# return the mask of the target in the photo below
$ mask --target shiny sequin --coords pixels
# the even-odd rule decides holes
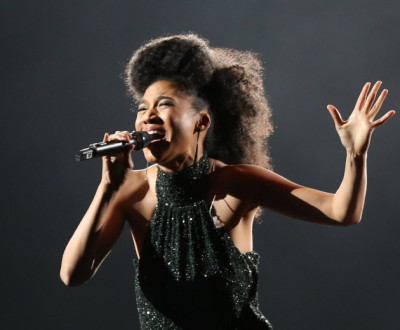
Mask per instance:
[[[241,254],[228,235],[210,215],[210,204],[205,201],[207,182],[210,166],[208,159],[204,155],[196,164],[178,172],[166,172],[158,168],[156,187],[158,201],[143,248],[140,261],[135,261],[136,271],[135,289],[141,328],[145,330],[172,329],[273,329],[259,309],[257,288],[259,255],[255,252]]]

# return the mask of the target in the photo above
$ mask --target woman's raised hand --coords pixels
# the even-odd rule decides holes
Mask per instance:
[[[338,133],[342,143],[346,150],[356,156],[362,156],[366,154],[369,145],[372,132],[378,126],[384,123],[395,114],[394,110],[389,111],[378,119],[375,119],[388,93],[387,89],[382,90],[382,91],[377,99],[376,98],[379,89],[382,84],[382,81],[377,81],[370,90],[371,83],[366,83],[362,89],[353,111],[347,120],[343,120],[337,108],[332,105],[328,105],[327,107],[334,121],[336,129]]]
[[[106,156],[102,157],[103,164],[102,177],[102,183],[109,184],[117,188],[124,182],[126,175],[134,166],[133,161],[131,156],[131,152],[135,146],[129,145],[126,150],[116,155],[112,156]],[[113,134],[105,133],[103,140],[105,142],[114,141],[118,141],[129,142],[132,137],[131,133],[127,131],[117,131]]]

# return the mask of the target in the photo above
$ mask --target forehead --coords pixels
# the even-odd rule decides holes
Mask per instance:
[[[175,83],[167,80],[161,80],[155,82],[148,87],[145,92],[141,101],[142,102],[149,102],[161,96],[166,96],[174,98],[180,98],[191,99],[191,97],[181,88]]]

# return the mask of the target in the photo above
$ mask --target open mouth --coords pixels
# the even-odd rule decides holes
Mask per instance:
[[[160,141],[165,140],[165,131],[161,130],[151,130],[147,132],[150,135],[151,139],[151,143],[154,143]]]

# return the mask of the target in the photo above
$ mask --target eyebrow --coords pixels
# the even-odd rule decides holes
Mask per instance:
[[[161,95],[162,96],[158,96],[156,99],[156,101],[159,101],[163,99],[175,100],[171,97],[165,96]],[[144,103],[145,101],[143,98],[140,102],[140,104]]]

